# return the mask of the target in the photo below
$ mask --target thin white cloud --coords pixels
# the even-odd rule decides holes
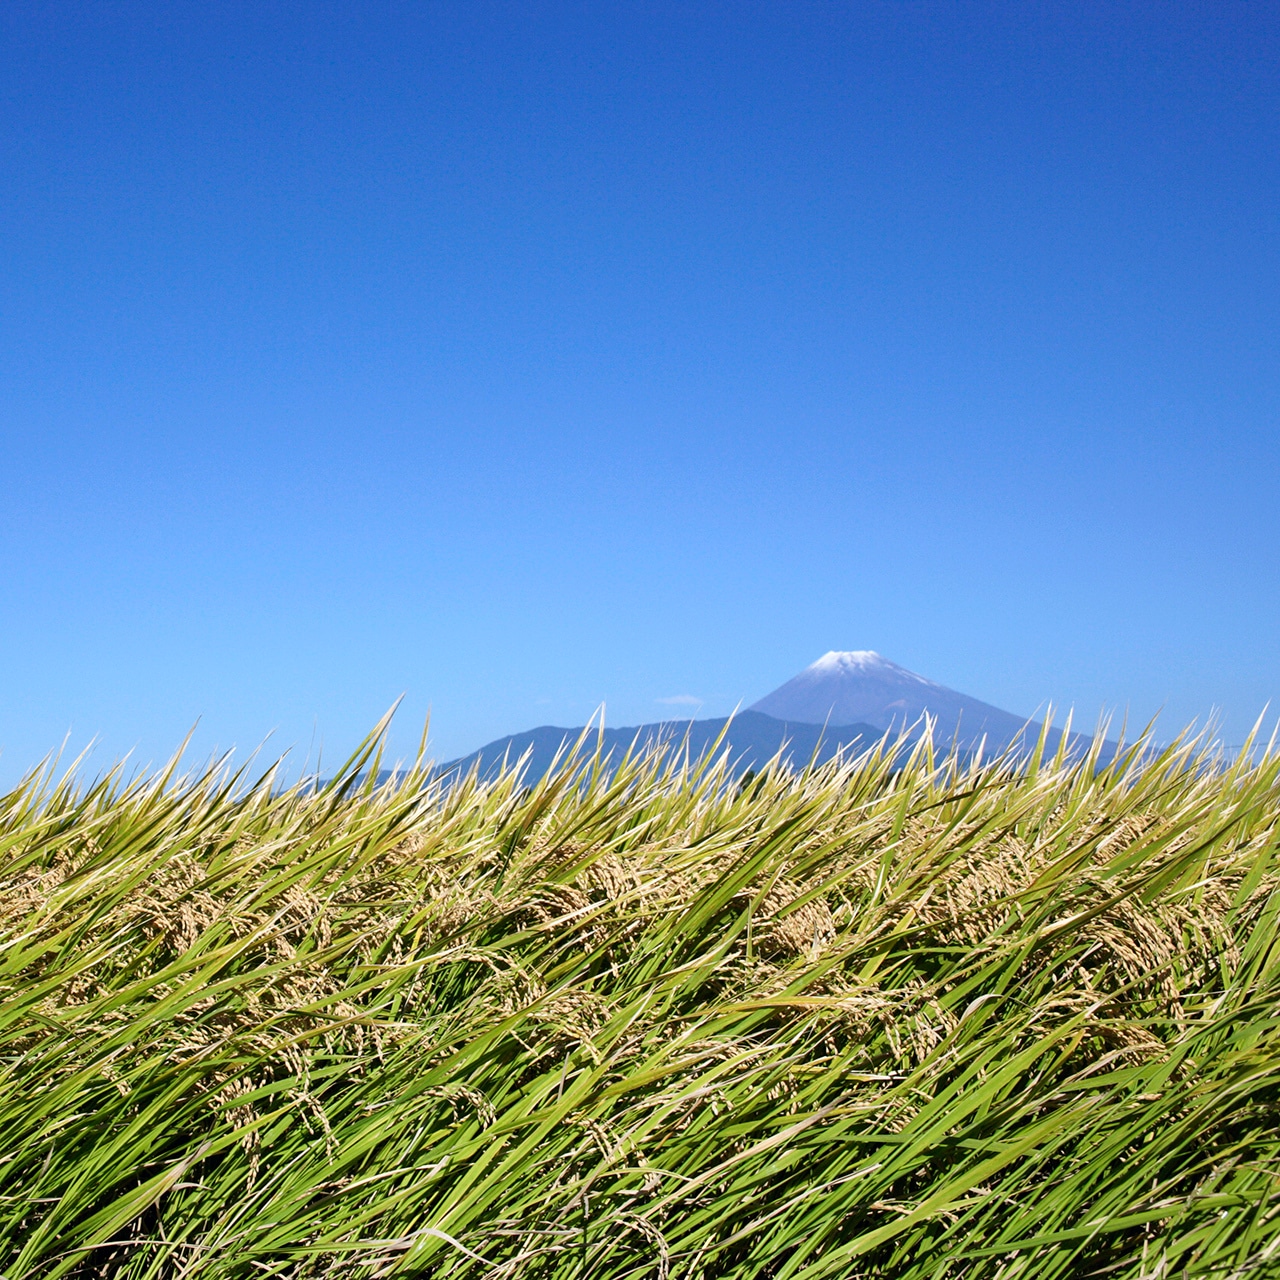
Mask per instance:
[[[690,693],[657,698],[657,702],[664,705],[697,706],[702,705],[703,699]]]

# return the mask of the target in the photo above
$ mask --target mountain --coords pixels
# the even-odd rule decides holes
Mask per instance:
[[[752,705],[748,710],[791,722],[825,723],[834,727],[852,723],[867,724],[880,732],[918,731],[926,714],[935,721],[934,742],[942,747],[954,744],[971,751],[985,738],[985,754],[997,753],[1014,744],[1031,745],[1042,726],[929,680],[871,651],[830,651],[800,673]],[[1049,737],[1050,749],[1056,749],[1061,733],[1053,729]]]
[[[681,747],[687,741],[691,760],[700,759],[729,724],[721,750],[729,749],[735,774],[759,768],[780,751],[795,766],[828,760],[841,748],[847,756],[868,748],[885,735],[919,737],[926,713],[934,722],[934,744],[973,752],[981,742],[986,759],[1011,747],[1031,748],[1042,726],[924,678],[870,651],[831,652],[733,718],[664,721],[603,731],[603,752],[616,764],[628,750],[640,750],[662,742]],[[493,741],[477,751],[438,767],[437,774],[461,776],[475,767],[483,778],[496,776],[505,761],[512,765],[528,752],[525,780],[531,783],[545,775],[558,751],[573,749],[583,729],[543,726]],[[594,752],[599,734],[592,730],[578,750],[581,759]],[[1069,745],[1073,753],[1085,751],[1090,740],[1074,733]],[[1050,729],[1046,748],[1055,752],[1063,737],[1060,730]],[[1108,743],[1100,756],[1103,763],[1110,759],[1115,747]]]
[[[669,721],[603,730],[603,751],[616,764],[629,749],[641,749],[663,742],[682,748],[687,738],[690,759],[696,761],[709,750],[729,722],[729,729],[719,751],[729,750],[735,774],[759,768],[781,750],[794,765],[803,766],[816,757],[819,762],[830,759],[841,747],[849,754],[868,748],[883,734],[870,724],[853,723],[825,729],[821,724],[790,722],[750,709],[732,718]],[[513,765],[526,751],[531,754],[524,777],[531,783],[546,774],[558,750],[570,750],[584,731],[580,728],[544,726],[493,741],[474,753],[440,766],[439,773],[461,775],[477,767],[482,777],[492,777],[501,769],[504,759]],[[591,731],[579,751],[579,756],[588,756],[595,751],[598,733]]]

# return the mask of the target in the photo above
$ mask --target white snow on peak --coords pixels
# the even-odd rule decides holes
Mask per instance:
[[[860,651],[829,651],[811,665],[811,669],[828,669],[840,667],[873,668],[894,665],[883,658],[876,651],[870,650]]]
[[[852,651],[829,651],[809,666],[808,671],[816,675],[824,675],[844,673],[857,674],[881,674],[887,677],[916,682],[932,687],[938,687],[931,681],[885,658],[874,650],[856,650]]]

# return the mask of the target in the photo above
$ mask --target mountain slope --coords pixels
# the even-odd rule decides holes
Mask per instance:
[[[737,773],[758,769],[782,749],[792,764],[802,766],[816,757],[819,762],[829,759],[842,747],[846,752],[863,750],[883,735],[870,724],[848,724],[824,729],[820,724],[788,722],[750,709],[733,717],[721,751],[728,749]],[[526,752],[531,753],[525,777],[530,783],[546,774],[558,750],[571,750],[583,729],[543,726],[495,740],[469,755],[440,766],[440,773],[465,773],[477,766],[482,776],[492,776],[499,771],[505,758],[512,765]],[[709,750],[730,719],[724,718],[670,721],[603,730],[603,751],[616,762],[630,749],[666,742],[680,747],[687,739],[690,759],[697,760]],[[579,754],[589,754],[595,751],[598,734],[593,730],[585,740]]]
[[[748,709],[783,720],[836,726],[852,723],[867,723],[882,732],[912,730],[926,714],[935,721],[934,740],[940,745],[956,744],[971,751],[985,738],[987,752],[1000,751],[1016,743],[1034,742],[1040,725],[924,678],[870,651],[831,651]],[[1062,735],[1051,730],[1050,745],[1055,748]]]

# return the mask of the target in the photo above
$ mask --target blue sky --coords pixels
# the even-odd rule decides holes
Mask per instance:
[[[403,694],[393,748],[410,750],[429,706],[440,756],[537,723],[579,723],[603,700],[612,724],[654,719],[684,705],[711,716],[758,697],[829,648],[865,648],[1018,713],[1051,699],[1092,720],[1104,705],[1174,726],[1220,707],[1231,739],[1280,691],[1276,510],[1280,389],[1280,9],[1268,4],[255,4],[9,4],[0,14],[0,419],[5,461],[0,535],[0,775],[8,781],[58,743],[99,740],[93,761],[162,759],[198,720],[195,747],[342,754]]]

